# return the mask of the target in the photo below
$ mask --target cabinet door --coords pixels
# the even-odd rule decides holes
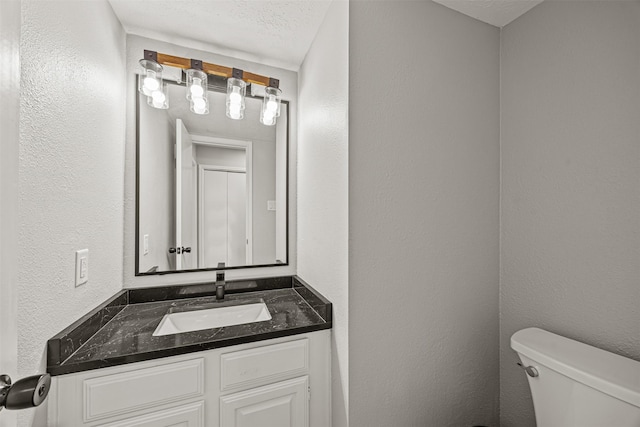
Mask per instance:
[[[101,427],[204,427],[204,402],[200,401],[194,403],[155,412],[100,426]]]
[[[220,398],[220,425],[226,427],[307,427],[309,423],[309,412],[308,397],[309,383],[308,376],[297,378],[272,384],[225,396]]]

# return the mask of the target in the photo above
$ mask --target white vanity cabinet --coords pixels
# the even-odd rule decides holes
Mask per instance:
[[[53,377],[51,390],[48,401],[49,427],[237,427],[330,427],[330,330],[309,333],[140,362]]]

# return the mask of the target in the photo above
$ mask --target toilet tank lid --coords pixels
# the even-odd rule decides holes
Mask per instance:
[[[538,328],[528,328],[516,332],[511,338],[511,346],[513,350],[539,364],[577,381],[640,408],[640,362],[570,339],[552,333]]]

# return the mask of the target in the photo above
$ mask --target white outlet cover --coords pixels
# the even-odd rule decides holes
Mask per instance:
[[[88,249],[84,249],[76,251],[75,264],[75,286],[77,287],[84,284],[88,282],[89,274],[89,269],[88,260],[89,253]]]

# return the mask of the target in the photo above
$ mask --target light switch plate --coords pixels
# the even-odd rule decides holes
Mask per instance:
[[[77,287],[84,284],[88,282],[89,273],[89,269],[88,260],[89,253],[88,249],[84,249],[76,251],[75,268],[75,286]]]
[[[267,203],[267,210],[270,211],[275,211],[276,209],[276,201],[274,200],[268,200]]]
[[[147,255],[149,252],[149,235],[147,234],[146,233],[143,237],[143,255]]]

